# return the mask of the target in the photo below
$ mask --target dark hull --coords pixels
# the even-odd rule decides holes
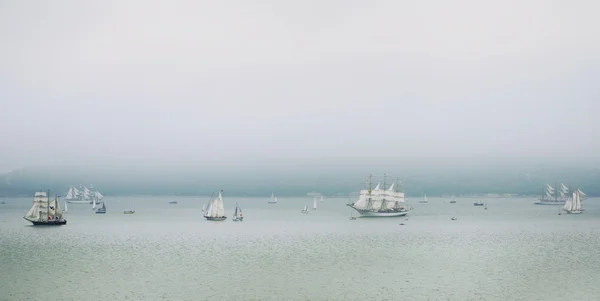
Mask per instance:
[[[105,214],[106,212],[97,211],[94,213],[99,214]]]
[[[56,226],[65,225],[67,224],[67,220],[63,220],[61,221],[51,221],[47,222],[37,221],[30,221],[32,222],[34,226]]]
[[[226,217],[209,217],[205,216],[206,219],[210,221],[222,221],[226,219]]]

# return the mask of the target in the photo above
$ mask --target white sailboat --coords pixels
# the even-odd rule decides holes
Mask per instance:
[[[313,210],[317,210],[317,200],[315,195],[313,203]]]
[[[579,214],[583,212],[583,210],[581,202],[581,197],[579,192],[578,191],[574,191],[572,195],[572,197],[567,200],[563,209],[564,210],[569,214]]]
[[[54,200],[50,201],[49,197],[50,193],[49,191],[47,192],[35,192],[34,197],[33,205],[27,213],[23,218],[28,221],[29,221],[34,225],[64,225],[68,222],[62,217],[62,210],[59,204],[58,197],[56,194]]]
[[[233,218],[232,220],[235,221],[243,221],[243,216],[241,208],[240,208],[237,203],[236,206]]]
[[[320,197],[320,201],[323,202],[324,202],[323,196],[321,195]]]
[[[226,219],[224,205],[222,195],[223,190],[222,189],[219,193],[219,194],[217,199],[212,199],[209,203],[209,205],[206,212],[204,216],[207,220],[214,221],[222,221]]]
[[[267,202],[270,204],[276,204],[278,201],[277,197],[274,196],[274,193],[272,193],[270,200]]]
[[[424,199],[419,201],[419,203],[428,203],[427,197],[425,193],[424,198]]]
[[[93,200],[92,209],[95,210],[96,208],[96,198],[93,198]]]
[[[64,209],[63,213],[67,213],[68,211],[67,203],[68,202],[64,201],[64,205],[65,209]]]
[[[304,214],[308,214],[309,212],[309,208],[307,204],[305,204],[304,207],[301,212]]]
[[[406,204],[406,200],[404,192],[398,191],[399,184],[396,179],[389,188],[385,190],[387,174],[384,174],[383,179],[384,177],[383,189],[380,189],[380,184],[377,185],[375,190],[371,189],[372,177],[374,177],[370,174],[367,182],[368,186],[368,190],[361,190],[359,198],[356,202],[347,205],[356,210],[361,216],[368,217],[389,217],[404,216],[408,214],[410,210],[409,206]]]

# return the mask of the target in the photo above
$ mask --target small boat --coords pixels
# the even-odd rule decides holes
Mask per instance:
[[[3,199],[1,202],[0,200],[0,204],[6,204],[6,203]]]
[[[124,214],[133,214],[136,212],[133,210],[127,210],[122,213]]]
[[[320,197],[320,201],[323,202],[324,202],[323,196],[321,195]]]
[[[351,211],[351,215],[349,219],[352,220],[356,220],[356,217],[353,216],[353,211]]]
[[[34,197],[33,205],[27,213],[23,218],[28,221],[29,221],[35,226],[41,225],[50,226],[66,225],[67,221],[62,216],[62,211],[59,205],[58,196],[57,194],[52,202],[49,198],[50,192],[45,192],[35,192]]]
[[[169,201],[169,204],[178,204],[178,202],[174,200],[173,201]]]
[[[105,214],[106,212],[106,208],[104,202],[102,202],[102,207],[101,207],[94,213],[99,214]]]
[[[317,210],[317,200],[315,195],[313,203],[313,208],[311,209],[316,210]]]
[[[427,197],[425,193],[423,200],[420,200],[419,203],[428,203]]]
[[[64,201],[64,208],[65,206],[63,213],[67,213],[68,211],[67,203],[68,205],[67,201]]]
[[[309,212],[308,204],[307,206],[305,203],[305,205],[301,212],[304,214],[308,214]]]
[[[453,194],[452,199],[450,202],[451,203],[456,203],[456,201],[454,197],[454,196]]]
[[[478,202],[474,202],[473,205],[476,206],[484,206],[484,203],[480,201],[476,201]]]
[[[273,195],[275,194],[273,192],[270,199],[268,202],[270,204],[276,204],[278,201],[277,197]]]
[[[406,224],[402,223],[398,224],[401,225],[402,225],[402,226]]]
[[[237,203],[236,206],[233,218],[232,220],[235,221],[243,221],[243,216],[241,208],[240,208]]]
[[[222,189],[219,193],[218,198],[210,201],[208,208],[204,216],[207,220],[212,221],[222,221],[226,219],[224,205],[222,195],[223,190]]]
[[[456,217],[452,217],[451,220],[457,220],[457,218]]]

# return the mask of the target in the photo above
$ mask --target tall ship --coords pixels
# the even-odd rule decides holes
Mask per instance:
[[[383,187],[381,187],[381,183],[378,183],[374,190],[372,187],[372,181],[373,175],[369,174],[367,182],[368,188],[369,189],[361,190],[358,200],[347,205],[354,209],[363,217],[391,217],[404,216],[408,214],[410,209],[406,202],[405,195],[397,177],[386,190],[388,174],[383,174]]]
[[[80,185],[79,189],[73,186],[71,186],[66,194],[64,199],[69,203],[92,204],[95,200],[97,204],[103,199],[103,195],[90,184],[89,187],[84,185]]]
[[[204,216],[207,220],[214,221],[222,221],[226,219],[224,205],[222,195],[223,190],[222,189],[219,193],[219,194],[217,199],[213,199],[210,201],[207,209]]]
[[[64,225],[68,222],[63,217],[62,210],[61,210],[57,195],[55,195],[54,200],[50,200],[50,192],[40,191],[42,192],[35,192],[33,204],[31,208],[23,218],[31,223],[35,226],[42,225],[53,226]]]
[[[549,183],[544,188],[542,197],[532,203],[538,205],[564,205],[569,197],[569,188],[561,182],[560,186],[556,182],[553,187]]]

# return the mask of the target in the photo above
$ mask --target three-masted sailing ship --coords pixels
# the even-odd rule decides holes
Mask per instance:
[[[360,195],[357,201],[347,205],[349,206],[357,211],[362,217],[389,217],[404,216],[408,214],[410,209],[406,203],[405,193],[401,191],[402,187],[397,178],[393,182],[390,187],[386,190],[386,185],[387,175],[384,173],[383,180],[383,190],[378,183],[375,189],[372,189],[372,174],[370,174],[367,181],[368,189],[360,191]]]
[[[219,194],[217,199],[212,199],[209,203],[208,207],[204,216],[207,220],[214,221],[222,221],[226,219],[224,205],[222,195],[223,190],[222,189],[219,193]]]
[[[549,183],[544,188],[542,197],[532,203],[538,205],[562,205],[566,203],[569,198],[569,188],[561,182],[560,188],[556,182],[553,187]]]
[[[35,225],[49,225],[47,226],[65,225],[67,222],[67,220],[63,218],[62,213],[58,199],[58,195],[55,195],[54,200],[50,200],[50,191],[45,192],[41,191],[42,192],[35,192],[34,197],[33,205],[27,213],[23,218],[28,221]]]
[[[78,189],[73,186],[70,187],[64,198],[68,203],[93,204],[94,202],[99,203],[103,199],[103,195],[99,191],[94,189],[92,184],[88,187],[84,185],[80,185],[80,188]]]

